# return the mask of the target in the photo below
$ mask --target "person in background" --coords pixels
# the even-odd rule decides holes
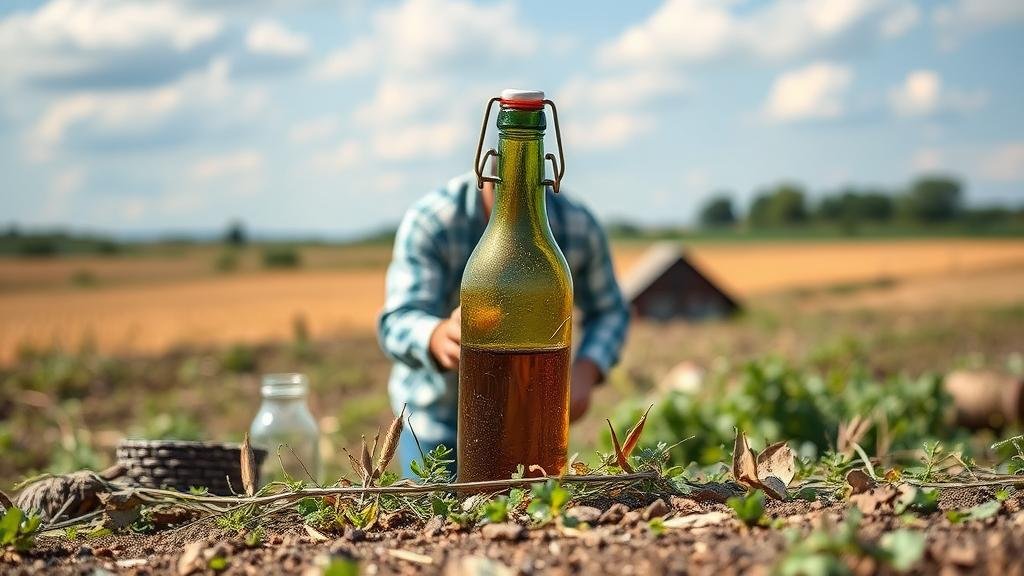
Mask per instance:
[[[403,475],[411,477],[410,462],[441,444],[454,449],[456,445],[458,375],[461,323],[459,303],[461,279],[469,257],[484,232],[494,204],[493,184],[485,181],[483,190],[477,188],[475,175],[465,174],[419,200],[406,213],[398,229],[386,280],[386,301],[378,323],[378,339],[383,350],[394,362],[388,387],[392,409],[397,415],[405,404],[409,417],[398,448]],[[570,375],[570,422],[579,419],[588,409],[594,387],[603,382],[612,366],[618,361],[629,323],[629,311],[614,276],[605,232],[588,209],[562,192],[555,195],[549,187],[546,194],[548,216],[554,238],[565,256],[573,278],[575,307],[580,313],[582,334],[574,334],[574,343],[579,343]],[[415,430],[418,447],[408,428]]]

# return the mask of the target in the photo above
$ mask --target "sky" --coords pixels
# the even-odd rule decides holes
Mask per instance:
[[[781,181],[799,181],[815,197],[846,185],[899,187],[921,173],[948,173],[963,179],[968,202],[1024,204],[1024,8],[1022,0],[641,0],[628,2],[416,0],[389,2],[293,0],[53,0],[48,2],[5,0],[0,9],[0,222],[27,226],[61,226],[123,234],[219,229],[238,218],[255,231],[348,237],[396,223],[410,202],[471,168],[484,104],[506,87],[541,89],[558,104],[567,160],[563,186],[605,219],[624,218],[652,224],[692,223],[700,204],[717,191],[727,191],[744,207],[756,190]],[[552,129],[545,145],[554,151]]]

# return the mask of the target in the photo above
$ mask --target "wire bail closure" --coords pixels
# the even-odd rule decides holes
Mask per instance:
[[[482,123],[474,163],[474,168],[477,179],[477,189],[483,189],[483,182],[502,183],[499,177],[485,175],[485,169],[488,158],[492,156],[498,159],[499,153],[494,148],[490,148],[481,156],[490,114],[494,103],[500,101],[501,97],[493,97],[488,101]],[[553,121],[555,129],[556,141],[558,152],[558,157],[551,153],[545,154],[545,160],[551,162],[553,173],[553,179],[544,178],[540,183],[546,186],[551,186],[555,193],[559,192],[565,166],[564,155],[556,106],[550,99],[543,99],[543,104],[551,107]]]

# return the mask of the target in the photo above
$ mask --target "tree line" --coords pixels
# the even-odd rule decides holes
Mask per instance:
[[[903,189],[846,187],[812,201],[803,187],[794,183],[782,183],[756,193],[745,213],[741,215],[735,205],[732,194],[725,192],[716,193],[701,206],[698,215],[698,224],[704,229],[722,229],[744,225],[750,228],[770,229],[795,228],[821,224],[836,226],[848,231],[854,231],[864,225],[884,226],[897,224],[927,226],[950,224],[966,224],[973,228],[1024,224],[1024,206],[1014,208],[1002,206],[972,208],[965,206],[962,185],[958,179],[946,176],[925,176],[916,179]]]

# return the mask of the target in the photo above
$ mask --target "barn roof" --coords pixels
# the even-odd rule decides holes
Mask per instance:
[[[661,242],[654,245],[645,252],[641,260],[630,269],[627,275],[620,283],[623,294],[627,301],[631,301],[648,287],[681,258],[686,253],[680,245],[670,242]]]
[[[647,250],[639,262],[631,268],[627,275],[620,283],[624,298],[631,303],[674,266],[680,262],[703,280],[709,287],[720,295],[735,308],[739,307],[739,303],[720,286],[690,262],[685,256],[685,249],[679,244],[672,242],[659,242]]]

